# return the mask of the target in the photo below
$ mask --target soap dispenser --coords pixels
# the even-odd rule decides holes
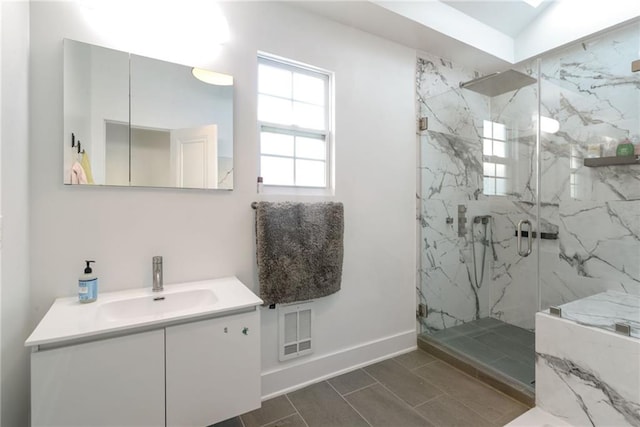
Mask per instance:
[[[96,262],[92,260],[85,260],[86,266],[84,270],[84,274],[79,277],[79,284],[78,295],[80,303],[87,303],[96,301],[97,297],[97,293],[98,281],[97,277],[93,273],[90,264]]]

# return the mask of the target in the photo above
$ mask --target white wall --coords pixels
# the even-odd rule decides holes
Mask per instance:
[[[171,174],[170,176],[171,165],[170,132],[145,129],[137,129],[135,128],[131,130],[131,185],[136,186],[154,186],[169,187],[171,183]]]
[[[131,142],[129,141],[130,131],[128,124],[112,123],[106,123],[105,129],[106,145],[105,183],[109,185],[171,187],[171,166],[170,133],[167,131],[135,128],[131,128]],[[129,177],[131,173],[131,183]]]
[[[336,199],[345,205],[345,249],[342,291],[316,302],[315,354],[282,364],[277,361],[276,315],[274,310],[262,310],[262,343],[263,395],[267,396],[341,370],[415,346],[414,246],[415,242],[415,140],[414,105],[415,53],[407,48],[314,16],[284,4],[236,2],[222,4],[232,36],[215,59],[211,46],[199,47],[198,40],[181,39],[180,23],[191,24],[200,11],[190,2],[173,22],[171,43],[163,42],[163,37],[141,27],[128,37],[121,37],[124,29],[115,22],[104,35],[90,29],[72,2],[34,2],[31,6],[31,150],[31,225],[32,325],[40,319],[55,297],[74,295],[83,259],[95,259],[101,292],[151,285],[151,256],[164,255],[165,283],[235,275],[257,292],[253,209],[249,203],[262,197],[254,194],[258,167],[256,118],[257,50],[264,51],[334,71],[336,112]],[[225,192],[155,189],[93,188],[61,185],[59,177],[62,172],[62,38],[66,37],[165,60],[218,70],[235,76],[235,191]]]
[[[29,202],[28,198],[29,176],[28,68],[29,16],[29,3],[1,1],[2,24],[1,46],[2,64],[1,82],[2,98],[1,103],[2,129],[1,177],[2,235],[1,308],[1,386],[2,426],[28,426],[29,392],[29,353],[23,345],[29,331],[32,314],[30,308],[29,265]]]
[[[129,128],[128,124],[112,123],[105,123],[105,140],[110,142],[105,145],[105,159],[108,159],[108,165],[105,161],[105,183],[108,185],[119,185],[128,186],[130,169],[129,160],[130,155],[129,132]]]

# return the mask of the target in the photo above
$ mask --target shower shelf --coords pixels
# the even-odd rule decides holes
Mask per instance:
[[[604,166],[625,165],[629,165],[640,164],[640,162],[635,155],[631,156],[616,156],[593,158],[584,158],[584,165],[587,167],[599,167]]]
[[[544,240],[557,240],[558,238],[558,233],[543,232],[541,233],[540,234],[540,238]],[[522,237],[528,237],[530,232],[526,231],[522,231]],[[538,237],[538,233],[534,231],[532,234],[532,238],[536,238]],[[518,232],[516,229],[515,234],[516,238],[518,236]]]

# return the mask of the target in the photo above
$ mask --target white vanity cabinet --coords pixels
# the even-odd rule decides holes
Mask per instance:
[[[33,352],[31,356],[31,390],[32,426],[163,426],[165,421],[164,406],[164,329]]]
[[[259,316],[257,311],[174,326],[166,327],[166,408],[167,426],[206,426],[238,415],[260,407],[260,363]]]
[[[257,307],[263,302],[235,277],[230,277],[166,286],[162,292],[153,292],[150,288],[136,289],[101,294],[96,303],[80,304],[75,297],[58,298],[24,344],[33,349],[31,356],[31,406],[33,426],[159,426],[179,427],[211,425],[260,407],[261,384],[260,367],[260,312]]]
[[[151,331],[32,352],[32,426],[206,426],[233,417],[260,407],[260,368],[259,311],[253,311],[175,325]]]

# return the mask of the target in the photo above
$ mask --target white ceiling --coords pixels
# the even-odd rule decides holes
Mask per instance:
[[[524,1],[518,0],[484,1],[486,0],[442,0],[442,2],[479,21],[513,38],[519,35],[521,31],[525,28],[550,4],[549,0],[543,1],[539,6],[534,7]]]
[[[486,74],[507,69],[514,64],[620,24],[640,16],[640,0],[617,0],[613,2],[605,0],[544,0],[540,6],[534,8],[522,0],[348,0],[336,1],[294,0],[290,4],[341,23],[421,51],[431,53]]]
[[[303,0],[288,3],[341,23],[421,51],[434,54],[461,64],[467,63],[474,64],[474,69],[482,72],[489,73],[507,68],[509,63],[440,32],[405,17],[381,6],[368,1],[323,1]]]

